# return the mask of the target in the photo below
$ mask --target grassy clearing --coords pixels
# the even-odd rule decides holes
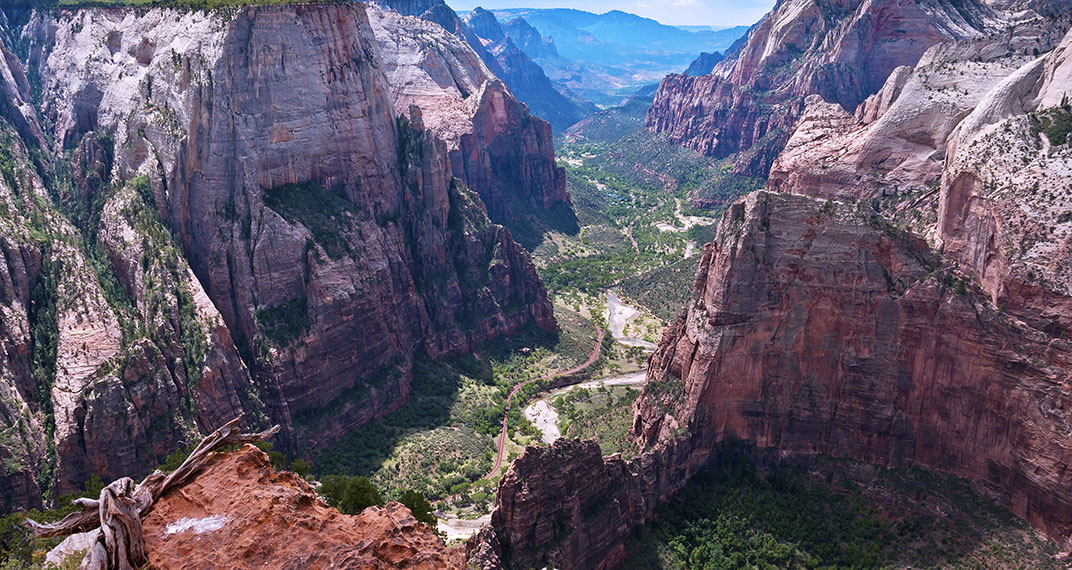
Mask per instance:
[[[635,456],[637,451],[632,444],[630,432],[633,418],[632,404],[640,393],[636,387],[628,386],[602,386],[594,389],[578,388],[552,399],[551,403],[559,414],[559,424],[561,433],[565,437],[596,440],[605,455],[620,452],[627,458]]]

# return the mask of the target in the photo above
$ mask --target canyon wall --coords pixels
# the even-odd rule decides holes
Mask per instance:
[[[715,240],[704,249],[691,302],[667,330],[650,362],[647,381],[636,404],[633,430],[643,451],[637,459],[602,458],[593,443],[559,442],[547,449],[527,449],[501,482],[490,530],[469,544],[472,558],[493,567],[524,568],[550,561],[560,568],[614,568],[621,562],[630,530],[644,521],[697,470],[710,464],[719,445],[740,441],[783,457],[825,454],[891,466],[923,465],[970,479],[983,494],[1001,503],[1063,543],[1072,538],[1072,495],[1067,465],[1072,453],[1072,399],[1068,371],[1072,365],[1072,344],[1032,328],[993,307],[982,290],[968,282],[921,239],[891,226],[866,204],[851,204],[796,195],[756,192],[731,207],[722,218]]]
[[[696,77],[680,74],[669,75],[661,82],[645,124],[654,131],[667,133],[671,141],[719,158],[733,155],[735,173],[765,176],[777,154],[782,150],[804,108],[804,98],[814,94],[851,112],[867,97],[877,92],[892,72],[900,66],[914,65],[929,47],[939,42],[981,36],[982,32],[999,25],[998,17],[988,6],[973,1],[955,5],[939,0],[924,0],[917,2],[869,1],[783,0],[748,32],[747,39],[734,47],[709,75]]]
[[[415,104],[422,109],[425,125],[446,143],[453,173],[479,194],[493,220],[503,222],[522,219],[532,212],[546,210],[560,204],[569,204],[564,169],[556,166],[551,127],[541,119],[532,116],[466,41],[431,21],[370,5],[370,20],[384,63],[393,103],[400,110]]]
[[[541,67],[505,36],[498,22],[491,13],[477,7],[464,22],[443,0],[386,0],[378,3],[405,16],[414,16],[437,24],[466,43],[477,54],[494,76],[502,79],[512,93],[530,109],[532,113],[562,132],[589,114],[584,102],[566,96],[556,90]]]
[[[447,145],[425,128],[420,107],[396,108],[377,43],[362,4],[249,7],[235,10],[128,9],[59,10],[35,15],[22,29],[21,55],[4,51],[3,95],[4,133],[1,191],[7,194],[2,238],[9,271],[4,343],[11,374],[4,374],[3,443],[2,508],[38,504],[42,490],[72,491],[95,473],[103,478],[144,473],[184,442],[242,412],[253,425],[280,423],[285,427],[279,445],[304,447],[335,438],[399,407],[408,395],[411,363],[421,353],[433,359],[469,351],[475,345],[530,325],[554,329],[553,311],[530,259],[504,228],[489,222],[480,198],[455,177]]]

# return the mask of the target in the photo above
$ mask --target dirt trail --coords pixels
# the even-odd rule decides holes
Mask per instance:
[[[503,457],[503,448],[507,431],[507,417],[510,407],[510,401],[518,390],[531,383],[541,380],[547,380],[576,373],[594,363],[598,358],[605,334],[603,329],[597,327],[597,342],[588,358],[584,363],[567,370],[548,374],[535,379],[520,383],[513,388],[507,397],[500,435],[497,441],[497,457],[494,466],[483,479],[491,478],[501,468]]]

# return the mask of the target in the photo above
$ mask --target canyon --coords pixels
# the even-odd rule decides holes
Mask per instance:
[[[460,17],[440,0],[399,0],[381,4],[335,3],[221,8],[88,8],[0,12],[0,334],[0,509],[44,507],[93,477],[141,476],[209,429],[242,414],[250,428],[281,424],[275,449],[304,457],[405,409],[416,386],[449,391],[449,414],[491,424],[498,439],[492,473],[445,482],[442,496],[491,505],[487,526],[452,550],[397,502],[344,516],[317,499],[314,483],[270,467],[268,456],[250,446],[215,456],[203,476],[163,500],[145,521],[152,563],[167,568],[213,567],[224,550],[231,565],[610,569],[627,564],[635,538],[690,481],[735,453],[761,466],[784,464],[806,469],[821,456],[863,462],[870,469],[924,468],[965,479],[976,493],[1014,513],[1066,551],[1072,544],[1072,264],[1071,19],[1068,2],[783,0],[724,55],[703,53],[688,73],[666,76],[642,119],[647,145],[681,145],[718,160],[719,173],[767,181],[763,190],[736,189],[712,233],[671,174],[638,158],[609,176],[584,161],[599,142],[557,165],[553,132],[592,111],[554,86],[527,50],[555,57],[555,46],[520,17],[504,25],[482,8]],[[691,291],[646,361],[642,391],[628,410],[624,452],[604,454],[599,442],[558,437],[557,424],[546,426],[546,445],[513,424],[539,380],[590,367],[635,366],[648,342],[625,337],[620,302],[636,303],[601,285],[594,306],[544,272],[556,262],[599,257],[643,266],[645,239],[689,268]],[[551,229],[530,255],[503,224],[567,211],[574,222],[604,216],[608,231]],[[566,332],[608,320],[624,354],[603,347],[600,328],[594,350]],[[476,435],[458,440],[485,454],[473,426],[443,421],[425,429]],[[626,197],[628,171],[658,177],[662,201],[647,186]],[[541,352],[539,334],[556,335],[579,359]],[[465,455],[442,459],[443,475],[470,468]],[[606,212],[640,211],[626,227]],[[398,472],[403,459],[387,454],[376,459]],[[519,455],[495,484],[499,465],[511,452]],[[483,397],[490,408],[500,408],[456,411]]]

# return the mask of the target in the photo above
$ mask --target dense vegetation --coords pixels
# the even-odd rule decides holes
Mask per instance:
[[[319,452],[312,464],[317,475],[366,476],[389,497],[399,498],[405,490],[417,491],[434,501],[447,500],[461,504],[482,503],[485,507],[493,494],[493,482],[480,480],[491,468],[495,452],[494,441],[501,427],[506,397],[516,383],[538,377],[548,371],[571,367],[586,359],[595,341],[591,323],[565,310],[558,310],[561,332],[548,334],[531,326],[510,338],[478,347],[475,355],[434,362],[420,356],[414,365],[410,397],[401,409],[385,418],[356,430]],[[520,406],[513,406],[507,416],[510,441],[529,442],[538,432],[522,415]],[[542,387],[537,381],[515,396],[520,403]]]
[[[1036,136],[1041,132],[1046,136],[1051,145],[1057,146],[1067,144],[1072,133],[1072,104],[1070,104],[1066,95],[1060,105],[1029,115],[1033,130]]]
[[[812,474],[782,466],[758,472],[748,454],[730,452],[720,466],[694,478],[674,500],[660,508],[657,521],[638,533],[627,568],[729,569],[760,568],[820,569],[907,568],[1058,568],[1053,545],[1028,531],[1026,525],[1012,514],[977,497],[962,480],[915,469],[888,471],[851,462],[821,459],[811,466]],[[852,473],[863,474],[863,480],[853,483]]]
[[[596,440],[604,454],[619,453],[628,458],[637,454],[632,442],[631,430],[633,417],[632,406],[640,391],[631,386],[602,386],[593,389],[577,388],[552,399],[551,403],[559,414],[559,426],[561,434],[565,437]]]

